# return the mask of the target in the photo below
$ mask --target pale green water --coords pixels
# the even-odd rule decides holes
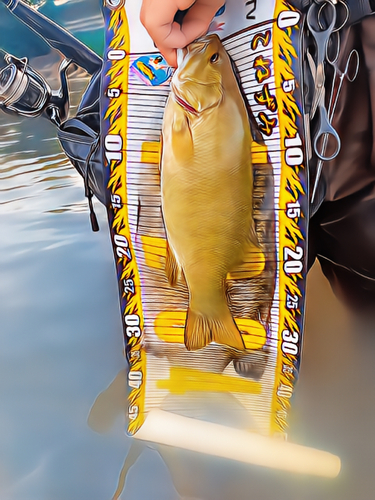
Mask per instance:
[[[123,431],[121,380],[108,407],[117,406],[120,414],[112,426],[107,422],[99,429],[108,431],[100,435],[88,426],[87,419],[95,399],[125,367],[116,280],[104,209],[97,202],[96,209],[101,229],[97,235],[91,232],[82,182],[61,151],[52,125],[42,119],[22,120],[0,113],[0,500],[110,500],[117,486],[122,465],[130,445]],[[212,500],[370,500],[374,497],[375,435],[374,431],[375,393],[375,326],[359,324],[334,298],[316,268],[310,277],[307,325],[301,375],[293,405],[290,440],[336,453],[343,459],[343,472],[337,480],[308,479],[184,452],[160,450],[165,460],[153,449],[146,449],[128,474],[121,500],[177,500],[181,498]],[[82,30],[83,2],[70,2],[61,7],[64,19]],[[76,103],[81,93],[79,81],[72,81],[73,99]],[[84,2],[96,20],[99,10],[96,3]],[[4,9],[0,9],[0,24],[11,23]],[[7,44],[4,29],[0,34],[0,47]],[[59,6],[49,7],[57,16]]]

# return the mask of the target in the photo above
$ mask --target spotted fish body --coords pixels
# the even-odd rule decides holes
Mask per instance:
[[[263,255],[259,248],[253,222],[253,177],[251,159],[251,147],[252,139],[247,111],[228,55],[216,35],[209,35],[194,42],[179,53],[179,64],[172,80],[172,90],[166,106],[162,134],[161,176],[162,208],[167,238],[167,251],[166,272],[171,285],[175,285],[182,273],[189,291],[189,305],[185,327],[185,345],[190,351],[201,348],[214,341],[243,351],[244,343],[229,309],[226,293],[226,278],[247,278],[259,273],[264,262]]]

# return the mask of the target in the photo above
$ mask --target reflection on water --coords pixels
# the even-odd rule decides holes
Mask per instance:
[[[27,207],[28,212],[36,206],[36,199],[45,196],[45,191],[78,187],[82,188],[82,181],[77,175],[62,150],[57,139],[54,125],[42,118],[25,120],[18,120],[3,113],[0,116],[0,162],[1,166],[0,175],[0,205],[4,211],[22,210]],[[81,199],[77,202],[66,203],[65,193],[61,196],[57,193],[53,193],[54,206],[44,207],[47,212],[80,211],[85,211],[85,202]],[[88,78],[70,78],[71,115],[74,115],[83,90],[88,82]]]
[[[317,265],[309,274],[305,346],[300,378],[294,398],[289,439],[294,442],[329,450],[341,456],[343,464],[341,475],[334,480],[307,477],[250,466],[162,446],[134,442],[125,458],[113,499],[125,499],[142,498],[159,498],[158,494],[166,488],[150,472],[160,467],[159,456],[168,467],[169,478],[180,498],[208,500],[243,500],[247,499],[282,500],[370,500],[373,495],[374,480],[372,471],[375,458],[375,440],[373,432],[373,416],[375,408],[375,367],[373,360],[375,349],[375,328],[373,320],[355,317],[334,298]],[[98,396],[91,410],[88,422],[90,426],[98,432],[107,432],[124,410],[123,397],[126,386],[126,371],[121,371],[107,389]],[[141,479],[147,477],[156,490],[153,497]]]

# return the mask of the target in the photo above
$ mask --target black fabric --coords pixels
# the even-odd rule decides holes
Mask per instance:
[[[67,120],[58,131],[58,138],[65,153],[82,177],[88,181],[88,185],[92,192],[104,205],[108,205],[108,197],[104,182],[104,176],[102,154],[102,150],[99,144],[98,135],[85,123],[84,118],[75,118]]]
[[[351,50],[356,49],[360,57],[360,64],[358,76],[354,82],[344,81],[333,123],[341,138],[342,148],[337,158],[324,164],[322,178],[325,188],[324,198],[319,208],[310,220],[309,235],[309,266],[317,258],[336,295],[349,307],[358,311],[371,310],[375,304],[375,132],[374,124],[375,110],[375,17],[370,16],[344,32],[342,36],[342,48],[338,64],[341,71]]]
[[[80,103],[76,117],[68,120],[62,124],[58,130],[58,137],[63,149],[76,169],[87,183],[90,190],[105,206],[109,206],[109,196],[106,188],[104,174],[102,145],[100,139],[100,111],[99,107],[100,85],[100,73],[93,76],[87,89]]]
[[[349,25],[352,25],[360,21],[364,18],[372,14],[375,10],[372,4],[373,2],[369,0],[347,0],[347,4],[349,9]]]

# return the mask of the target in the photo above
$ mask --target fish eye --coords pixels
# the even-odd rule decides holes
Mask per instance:
[[[213,54],[210,59],[210,63],[214,63],[218,61],[219,57],[219,53],[217,52]]]
[[[158,57],[155,57],[154,61],[155,63],[159,63],[162,62],[162,57],[160,56],[156,56]]]

